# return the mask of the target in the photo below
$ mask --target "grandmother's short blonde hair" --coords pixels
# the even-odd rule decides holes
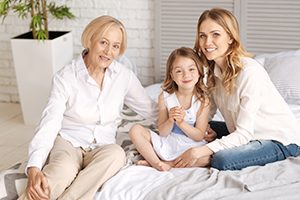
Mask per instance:
[[[122,42],[120,48],[120,55],[122,55],[125,51],[127,47],[127,34],[124,26],[123,23],[113,17],[106,15],[104,15],[96,18],[89,23],[84,30],[81,37],[81,41],[82,45],[85,49],[89,49],[91,45],[91,43],[94,39],[98,40],[103,36],[104,32],[114,26],[119,27],[123,35],[122,40]]]

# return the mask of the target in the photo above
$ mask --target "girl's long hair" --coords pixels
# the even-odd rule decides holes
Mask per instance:
[[[203,81],[204,77],[203,63],[200,58],[198,54],[193,49],[185,47],[181,47],[181,48],[176,49],[169,55],[166,66],[166,75],[164,81],[162,85],[162,89],[167,92],[171,94],[178,90],[178,86],[174,80],[173,81],[172,75],[173,65],[176,58],[180,56],[182,57],[186,57],[192,59],[195,63],[199,74],[199,78],[198,81],[195,86],[194,93],[197,99],[204,103],[207,98],[208,98],[208,95],[206,86]]]

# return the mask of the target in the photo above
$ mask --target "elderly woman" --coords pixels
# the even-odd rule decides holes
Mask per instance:
[[[124,103],[143,117],[155,119],[157,114],[156,106],[147,95],[141,84],[134,73],[115,60],[125,52],[127,38],[125,28],[121,22],[111,16],[101,16],[89,23],[82,34],[82,44],[85,49],[80,56],[54,75],[51,94],[47,105],[43,113],[42,118],[29,148],[29,159],[26,171],[28,178],[28,182],[26,190],[20,199],[80,199],[91,200],[100,186],[122,168],[125,163],[125,153],[119,145],[115,144],[116,131],[121,119],[121,111]]]

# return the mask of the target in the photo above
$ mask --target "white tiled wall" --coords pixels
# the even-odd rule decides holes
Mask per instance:
[[[110,15],[122,21],[127,29],[128,35],[128,48],[125,54],[136,64],[138,76],[144,86],[154,83],[154,14],[154,0],[71,0],[56,0],[56,2],[64,2],[70,6],[72,11],[76,16],[76,20],[56,21],[50,21],[49,30],[71,30],[73,34],[74,53],[74,57],[78,56],[82,49],[80,41],[81,34],[85,26],[94,18],[101,15]],[[18,93],[10,44],[10,38],[24,32],[28,31],[28,20],[21,20],[14,15],[10,14],[0,26],[0,102],[18,102],[19,100]]]

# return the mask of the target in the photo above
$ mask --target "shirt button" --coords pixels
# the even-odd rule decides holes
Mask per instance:
[[[96,122],[96,125],[100,125],[101,123],[100,119],[99,121]]]

